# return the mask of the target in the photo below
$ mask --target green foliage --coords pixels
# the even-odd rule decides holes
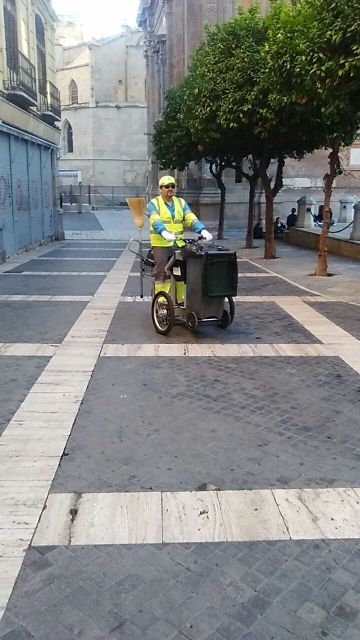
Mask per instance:
[[[278,85],[278,95],[276,101],[276,109],[293,110],[295,117],[294,123],[297,128],[300,124],[304,136],[309,138],[312,148],[332,146],[334,139],[344,145],[351,144],[356,134],[360,121],[360,0],[301,0],[290,5],[282,0],[276,0],[266,20],[269,26],[267,48],[268,59],[274,60]],[[270,78],[274,82],[274,71]]]
[[[157,121],[154,126],[153,143],[155,156],[162,169],[176,169],[184,170],[189,163],[200,159],[203,156],[193,138],[191,128],[188,123],[184,120],[182,110],[184,102],[184,93],[185,89],[184,83],[176,87],[171,87],[168,91],[165,98],[165,107],[163,111],[162,118]]]
[[[200,157],[222,157],[228,162],[251,154],[260,158],[266,153],[269,159],[281,155],[301,158],[306,153],[323,146],[330,146],[334,136],[344,144],[352,143],[359,124],[360,100],[360,0],[274,0],[268,13],[264,18],[256,4],[248,10],[240,8],[236,17],[207,31],[206,38],[194,55],[189,74],[180,86],[169,90],[162,119],[155,124],[154,143],[158,160],[164,166],[183,168],[191,161]]]
[[[217,155],[243,158],[256,149],[257,142],[253,137],[253,132],[249,124],[253,116],[249,110],[239,112],[237,108],[239,97],[236,92],[241,84],[250,92],[257,82],[259,50],[265,36],[262,18],[256,6],[247,11],[239,10],[238,16],[207,31],[207,37],[193,57],[186,88],[185,101],[185,110],[188,119],[192,117],[192,128],[193,134],[206,152],[217,150]],[[231,116],[228,121],[222,119],[222,109],[227,109]],[[241,59],[241,65],[237,64]]]
[[[258,161],[267,201],[267,221],[272,226],[272,200],[282,185],[282,167],[286,157],[300,158],[318,148],[327,147],[336,150],[341,145],[349,145],[355,139],[360,123],[360,0],[272,0],[270,11],[264,17],[256,4],[249,9],[240,8],[237,15],[230,20],[207,30],[205,39],[194,55],[188,75],[180,87],[169,89],[162,119],[155,125],[154,142],[157,158],[163,167],[176,167],[182,169],[191,161],[204,157],[221,171],[226,166],[233,166],[235,161],[250,156]],[[267,171],[271,159],[278,161],[278,172],[275,181],[271,181]]]

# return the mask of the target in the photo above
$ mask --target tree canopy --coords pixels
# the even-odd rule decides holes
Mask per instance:
[[[323,147],[331,149],[330,167],[325,177],[324,221],[328,209],[332,184],[338,170],[340,145],[352,144],[359,126],[360,98],[360,0],[274,0],[268,13],[264,17],[256,4],[249,9],[239,8],[237,16],[208,30],[204,41],[195,53],[187,76],[182,85],[168,93],[163,118],[155,126],[154,140],[159,160],[182,169],[192,160],[202,157],[231,166],[242,158],[251,157],[258,164],[266,201],[266,224],[265,257],[275,257],[273,233],[273,201],[282,186],[283,169],[286,157],[301,159],[306,154]]]

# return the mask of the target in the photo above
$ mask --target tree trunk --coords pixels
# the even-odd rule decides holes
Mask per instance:
[[[248,216],[247,231],[245,243],[245,248],[253,248],[253,233],[255,213],[255,196],[257,180],[255,179],[249,179],[249,187],[248,210]]]
[[[327,257],[327,251],[328,233],[330,225],[330,202],[332,191],[333,183],[338,171],[339,163],[339,151],[340,145],[337,144],[333,146],[329,155],[329,172],[324,175],[324,192],[323,215],[322,228],[319,243],[318,257],[314,275],[319,276],[327,276],[328,272]]]
[[[271,181],[264,166],[260,170],[260,174],[264,190],[266,203],[265,212],[265,234],[264,257],[266,259],[272,259],[276,258],[276,249],[274,239],[273,205],[274,199],[271,186]]]
[[[220,199],[219,220],[217,238],[219,240],[224,238],[224,224],[225,210],[226,192],[226,188],[221,178],[217,181],[218,187],[220,191]]]

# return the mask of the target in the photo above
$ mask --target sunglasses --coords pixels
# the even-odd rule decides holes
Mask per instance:
[[[175,183],[170,183],[172,184],[162,185],[162,188],[169,189],[169,188],[174,189],[175,189],[176,186]]]

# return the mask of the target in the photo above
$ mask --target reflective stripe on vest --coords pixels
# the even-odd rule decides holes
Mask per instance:
[[[160,195],[159,197],[152,199],[151,202],[157,208],[157,213],[152,213],[150,216],[150,239],[153,246],[173,247],[173,241],[166,241],[160,234],[156,232],[153,226],[154,222],[160,218],[165,226],[167,231],[174,234],[177,238],[176,243],[179,247],[184,245],[183,237],[184,235],[184,217],[183,207],[185,202],[182,198],[173,197],[173,202],[175,207],[174,218]]]

